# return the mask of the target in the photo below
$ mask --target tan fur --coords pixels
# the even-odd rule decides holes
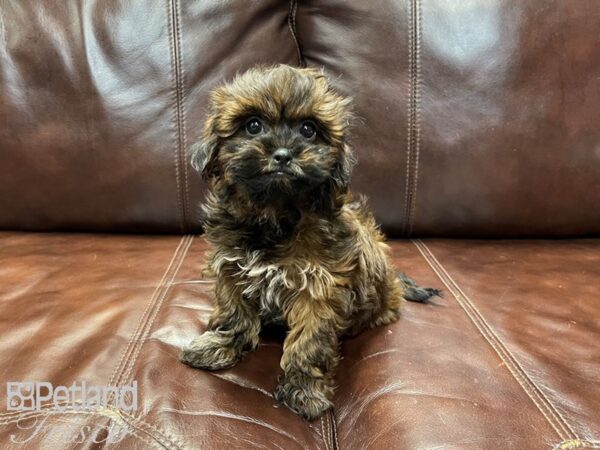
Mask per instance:
[[[261,325],[272,322],[285,324],[290,328],[284,344],[281,365],[283,372],[274,397],[308,419],[314,419],[332,405],[334,371],[339,359],[339,338],[396,320],[402,298],[402,286],[389,260],[387,245],[363,199],[354,199],[348,189],[353,158],[345,136],[351,119],[350,101],[336,92],[322,71],[278,66],[253,69],[213,92],[202,141],[196,149],[194,165],[210,183],[210,193],[204,206],[206,238],[214,245],[209,260],[210,269],[216,276],[216,305],[207,331],[182,351],[182,360],[192,366],[212,370],[229,367],[257,346]],[[274,149],[289,148],[294,156],[284,176],[272,177]],[[318,135],[305,139],[296,131],[306,119],[318,124]],[[250,136],[243,126],[253,116],[259,117],[264,128],[260,135]]]

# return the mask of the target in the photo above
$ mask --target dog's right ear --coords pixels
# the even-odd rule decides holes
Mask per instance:
[[[217,157],[218,137],[214,130],[213,124],[211,119],[208,119],[204,129],[203,135],[201,140],[191,146],[192,155],[191,164],[194,169],[201,174],[204,179],[207,179],[217,175],[217,165],[216,163]]]

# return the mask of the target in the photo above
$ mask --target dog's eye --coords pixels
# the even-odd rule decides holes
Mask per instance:
[[[304,121],[301,125],[299,131],[301,135],[307,139],[309,139],[313,137],[316,133],[316,128],[315,124],[311,121]]]
[[[263,130],[263,126],[261,122],[258,118],[251,118],[246,122],[245,127],[247,132],[251,135],[257,135]]]

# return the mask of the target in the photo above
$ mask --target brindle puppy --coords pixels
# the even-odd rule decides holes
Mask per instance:
[[[181,352],[181,360],[194,367],[213,370],[230,367],[258,345],[261,325],[268,323],[284,323],[290,328],[283,346],[282,375],[274,395],[276,399],[307,419],[317,418],[332,405],[334,369],[338,363],[340,337],[396,321],[402,297],[420,302],[438,293],[437,289],[420,289],[409,278],[397,275],[389,261],[387,245],[363,199],[356,199],[348,192],[353,156],[347,142],[347,132],[351,118],[350,100],[336,92],[323,72],[315,69],[299,69],[282,65],[269,68],[254,68],[212,92],[203,137],[193,155],[193,165],[210,183],[210,193],[204,206],[206,239],[214,246],[208,265],[216,275],[216,305],[206,331]]]

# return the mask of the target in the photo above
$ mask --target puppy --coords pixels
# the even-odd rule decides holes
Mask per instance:
[[[266,324],[285,324],[289,329],[283,345],[282,372],[274,398],[308,420],[315,419],[331,406],[334,392],[334,371],[338,363],[340,338],[395,321],[403,298],[421,301],[438,294],[438,290],[419,288],[406,275],[399,276],[390,264],[387,245],[363,199],[356,199],[347,191],[354,159],[347,142],[347,132],[351,119],[350,100],[336,92],[322,71],[310,68],[302,69],[282,65],[274,67],[252,69],[212,92],[202,140],[194,151],[192,164],[209,183],[210,191],[203,209],[206,238],[213,246],[208,265],[216,277],[216,303],[206,331],[181,352],[181,360],[192,367],[214,370],[230,367],[258,345],[260,328]]]

